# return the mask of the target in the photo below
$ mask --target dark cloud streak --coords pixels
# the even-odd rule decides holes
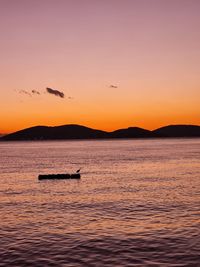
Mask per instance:
[[[117,88],[119,87],[115,85],[111,85],[108,87],[113,88]]]
[[[35,94],[40,95],[40,92],[36,90],[32,90],[32,94]]]
[[[25,94],[30,96],[31,98],[31,93],[27,92],[29,91],[24,90],[20,90],[19,93],[21,94]]]
[[[65,96],[63,92],[57,90],[47,87],[46,89],[49,94],[54,94],[52,95],[58,96],[62,98],[66,97]]]

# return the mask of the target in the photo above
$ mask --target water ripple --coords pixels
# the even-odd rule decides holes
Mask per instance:
[[[184,267],[199,267],[200,241],[199,197],[200,191],[199,168],[199,157],[200,139],[178,139],[165,140],[146,140],[96,141],[7,143],[0,144],[0,165],[1,171],[0,188],[0,266],[4,267],[13,266],[65,266],[69,267],[88,266],[101,266]],[[81,166],[85,167],[81,181],[51,181],[37,182],[38,173],[55,173],[68,171],[72,172]]]

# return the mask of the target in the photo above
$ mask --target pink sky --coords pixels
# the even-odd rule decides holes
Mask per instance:
[[[0,104],[1,108],[0,125],[0,132],[8,132],[35,125],[56,125],[72,123],[76,123],[107,130],[130,126],[136,126],[153,129],[166,124],[200,124],[200,107],[199,103],[200,95],[200,0],[194,0],[27,0],[0,0],[0,32],[1,36],[0,49]],[[47,86],[65,92],[65,99],[44,93]],[[42,94],[29,96],[18,92],[22,90],[28,91],[39,90]],[[117,85],[117,88],[111,88],[110,84]]]

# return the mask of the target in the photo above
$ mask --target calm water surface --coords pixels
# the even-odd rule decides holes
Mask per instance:
[[[156,139],[152,140],[85,141],[31,142],[10,142],[0,143],[0,266],[127,266],[195,266],[199,266],[200,252],[200,139]],[[37,181],[38,174],[68,172],[72,172],[82,167],[82,180]]]

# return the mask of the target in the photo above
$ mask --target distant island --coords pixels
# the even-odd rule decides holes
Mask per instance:
[[[0,141],[17,141],[40,140],[56,140],[89,139],[111,139],[134,138],[161,138],[184,137],[200,137],[200,126],[194,125],[171,125],[163,127],[157,129],[152,131],[144,129],[137,127],[131,127],[124,129],[120,129],[110,132],[94,129],[79,125],[72,124],[66,125],[53,127],[43,126],[37,126],[25,129],[9,134],[0,137]]]

